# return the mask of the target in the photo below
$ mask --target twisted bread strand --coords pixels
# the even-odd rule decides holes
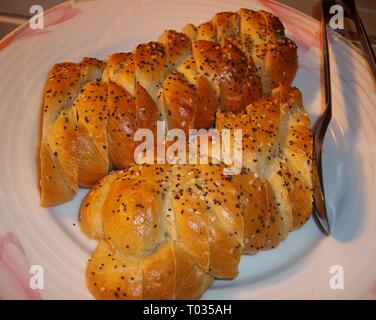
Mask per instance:
[[[86,83],[96,79],[100,79],[104,66],[102,62],[96,59],[90,58],[84,58],[80,64],[68,63],[61,63],[54,66],[49,73],[45,89],[45,95],[43,105],[43,121],[41,143],[40,147],[41,203],[42,206],[48,206],[53,205],[67,201],[73,197],[77,190],[78,186],[78,170],[76,142],[77,138],[77,117],[74,105],[74,101],[81,89]]]

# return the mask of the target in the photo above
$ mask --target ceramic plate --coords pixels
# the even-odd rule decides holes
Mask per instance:
[[[81,233],[78,221],[78,212],[81,201],[87,191],[82,189],[72,202],[52,208],[40,208],[39,203],[38,170],[37,161],[42,95],[47,72],[54,63],[64,61],[78,62],[84,55],[105,59],[111,52],[132,50],[139,43],[157,39],[165,29],[172,28],[179,30],[188,22],[198,23],[208,20],[218,11],[237,10],[241,7],[266,10],[280,17],[287,29],[287,33],[299,46],[299,70],[294,83],[302,90],[305,107],[314,122],[321,110],[322,100],[320,73],[320,55],[319,22],[288,7],[269,1],[232,0],[228,1],[212,0],[175,1],[171,0],[115,1],[78,1],[65,3],[46,12],[44,30],[32,30],[25,24],[0,42],[0,229],[0,298],[92,299],[86,287],[84,273],[87,260],[97,242],[88,239]],[[216,281],[203,296],[202,299],[357,298],[376,299],[376,212],[375,199],[376,127],[376,94],[367,64],[359,51],[339,36],[330,33],[333,101],[333,118],[324,145],[324,176],[333,235],[325,238],[312,218],[302,229],[294,232],[274,250],[242,257],[239,278],[229,281]],[[30,271],[36,271],[30,266],[42,266],[44,273],[43,290],[33,290],[29,288]],[[343,270],[343,289],[333,289],[333,277]]]

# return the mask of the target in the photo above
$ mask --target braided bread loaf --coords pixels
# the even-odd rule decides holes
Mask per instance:
[[[212,282],[214,278],[228,279],[237,276],[237,268],[242,252],[253,254],[260,250],[273,248],[293,230],[304,224],[311,215],[312,187],[311,175],[312,155],[312,138],[310,121],[302,106],[298,89],[281,86],[271,92],[271,96],[251,103],[243,113],[217,112],[216,124],[218,129],[242,129],[243,139],[243,169],[240,175],[228,176],[223,174],[224,164],[131,165],[125,170],[113,172],[98,182],[85,198],[81,208],[82,229],[91,237],[98,239],[99,243],[89,262],[86,275],[89,289],[95,297],[102,299],[197,299]]]
[[[41,153],[41,204],[47,206],[65,202],[73,196],[79,186],[92,188],[81,205],[81,227],[87,235],[100,241],[87,266],[87,284],[94,296],[101,299],[197,299],[216,278],[228,279],[236,277],[241,253],[254,254],[261,250],[273,248],[293,230],[304,224],[311,215],[312,189],[312,138],[310,121],[303,108],[299,90],[290,86],[297,69],[297,47],[284,34],[284,29],[279,19],[263,11],[258,12],[242,9],[237,12],[217,13],[212,20],[197,26],[188,23],[181,33],[170,30],[163,33],[159,41],[140,45],[132,52],[111,54],[106,62],[85,58],[80,64],[62,63],[52,68],[46,85]],[[157,120],[166,120],[169,128],[179,128],[187,132],[192,128],[231,129],[231,144],[235,145],[234,129],[242,129],[242,169],[239,175],[225,176],[223,163],[134,165],[135,133],[139,128],[151,129],[155,134]],[[113,168],[124,170],[107,173]]]
[[[181,128],[187,132],[190,128],[208,128],[214,125],[217,110],[237,112],[244,111],[247,105],[259,99],[264,95],[268,96],[279,84],[290,85],[297,71],[297,49],[295,44],[284,36],[284,29],[279,19],[264,11],[257,12],[241,8],[237,13],[225,12],[216,14],[212,20],[196,27],[189,23],[181,33],[170,30],[163,33],[159,41],[139,45],[133,52],[112,54],[105,63],[95,59],[84,59],[81,64],[63,63],[55,65],[50,72],[45,90],[43,128],[40,153],[41,163],[41,206],[55,205],[67,201],[73,197],[79,186],[90,187],[113,168],[122,169],[134,163],[134,151],[137,145],[133,138],[137,128],[147,128],[155,131],[156,120],[166,120],[170,128]]]

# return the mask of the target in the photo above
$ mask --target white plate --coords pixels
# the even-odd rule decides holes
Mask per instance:
[[[76,198],[67,204],[48,209],[39,207],[37,156],[40,122],[42,92],[47,72],[54,63],[66,60],[78,62],[83,55],[104,58],[111,52],[132,50],[138,43],[154,40],[167,28],[181,29],[186,22],[198,23],[208,20],[214,13],[225,10],[236,10],[242,7],[267,10],[279,16],[286,26],[288,35],[298,43],[300,68],[294,84],[302,90],[305,106],[314,121],[321,109],[320,54],[318,36],[319,22],[292,9],[272,2],[242,0],[222,1],[218,0],[160,1],[80,1],[76,3],[67,3],[48,12],[45,18],[46,30],[32,31],[25,25],[0,42],[0,95],[1,99],[0,118],[0,282],[0,298],[91,299],[86,287],[84,273],[86,262],[95,245],[82,234],[77,223],[79,205],[86,191],[81,190]],[[325,184],[333,229],[333,237],[323,237],[313,219],[301,229],[291,234],[277,249],[252,256],[243,256],[240,265],[240,277],[231,281],[218,281],[204,294],[203,299],[296,298],[376,298],[376,223],[375,188],[376,94],[368,67],[360,52],[337,35],[332,34],[332,79],[334,116],[325,142],[324,165]],[[35,291],[28,289],[30,265],[41,265],[44,271],[44,290]],[[330,269],[335,264],[344,269],[344,289],[332,290],[329,284],[331,276]]]

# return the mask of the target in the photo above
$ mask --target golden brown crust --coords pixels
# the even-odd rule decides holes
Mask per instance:
[[[240,9],[238,13],[240,17],[240,36],[243,43],[244,49],[251,53],[253,59],[259,72],[263,86],[263,92],[268,95],[272,90],[280,84],[290,85],[296,73],[298,65],[297,54],[297,47],[291,40],[285,37],[284,33],[284,29],[279,19],[263,11],[257,12],[246,9]]]
[[[305,224],[308,220],[311,214],[312,210],[312,191],[310,187],[306,184],[304,179],[301,174],[300,170],[296,169],[294,165],[289,161],[287,159],[283,159],[280,163],[280,173],[282,177],[287,188],[289,197],[291,204],[291,208],[292,218],[293,222],[292,229],[296,229],[300,227]]]
[[[177,71],[183,74],[188,82],[192,85],[196,85],[199,75],[198,67],[196,64],[195,58],[192,56],[190,56],[185,60],[177,67]]]
[[[102,211],[104,230],[105,234],[111,237],[111,242],[114,248],[126,255],[137,257],[145,255],[154,248],[159,238],[163,236],[163,223],[161,223],[162,197],[159,187],[156,181],[158,166],[153,167],[150,173],[136,167],[136,170],[141,170],[141,178],[134,175],[134,169],[126,171],[124,176],[116,180],[112,183],[110,191],[107,196]],[[128,233],[123,231],[128,229]]]
[[[212,281],[212,277],[201,270],[179,245],[167,238],[165,234],[169,232],[163,219],[169,219],[161,214],[165,211],[170,212],[167,208],[163,209],[161,200],[167,196],[167,190],[171,185],[171,173],[166,166],[133,166],[127,170],[112,174],[101,180],[87,196],[81,210],[82,227],[87,234],[101,239],[97,249],[90,260],[87,271],[87,279],[89,288],[97,298],[116,298],[171,299],[198,298]],[[182,214],[171,211],[171,215]],[[160,191],[160,184],[165,191]]]
[[[40,165],[41,206],[48,206],[55,205],[66,201],[73,197],[78,187],[78,170],[76,144],[77,140],[76,124],[77,126],[76,112],[73,105],[74,100],[79,93],[80,88],[87,82],[95,79],[101,76],[104,65],[102,61],[92,58],[84,58],[80,64],[68,63],[70,62],[54,65],[49,74],[46,85],[43,107],[43,123],[40,154]]]
[[[151,299],[155,300],[166,299],[198,299],[204,290],[213,282],[213,278],[203,272],[196,266],[185,252],[175,243],[171,241],[167,241],[163,243],[155,255],[151,255],[140,261],[120,254],[112,251],[107,241],[101,240],[88,265],[86,273],[87,283],[90,290],[97,299]]]
[[[138,128],[136,116],[136,106],[134,97],[119,85],[110,81],[108,85],[108,111],[107,132],[109,157],[111,162],[116,169],[125,168],[134,162],[134,150],[136,146],[134,139],[134,134]]]
[[[93,254],[88,264],[86,272],[86,278],[89,289],[95,298],[107,300],[122,299],[137,300],[142,298],[142,274],[139,260],[128,257],[112,250],[109,244],[106,240],[101,240]]]
[[[249,103],[256,100],[261,97],[262,93],[261,87],[261,83],[252,62],[250,64],[245,54],[228,40],[224,39],[221,45],[211,41],[201,40],[193,42],[193,55],[198,69],[202,76],[206,76],[212,84],[218,95],[221,108],[225,111],[229,111],[238,112],[244,110]]]
[[[174,290],[176,281],[175,276],[176,261],[174,255],[173,242],[169,241],[163,243],[156,253],[157,254],[150,255],[141,260],[142,280],[143,287],[142,294],[143,299],[152,299],[171,300],[174,296]]]
[[[137,46],[134,53],[135,75],[135,81],[141,85],[141,87],[145,89],[153,100],[155,100],[158,94],[159,89],[164,79],[168,69],[167,64],[167,54],[166,49],[161,43],[157,42],[150,42],[145,44],[141,44]]]
[[[201,174],[204,178],[202,184],[207,205],[206,207],[209,220],[209,242],[210,246],[209,269],[209,274],[217,278],[234,278],[237,274],[237,268],[243,248],[243,239],[244,221],[242,213],[242,208],[238,199],[240,192],[238,184],[234,181],[232,176],[228,176],[224,175],[224,165],[219,165],[205,164],[201,166]]]
[[[216,39],[220,44],[224,39],[229,38],[236,37],[239,33],[239,15],[234,12],[220,12],[215,15],[212,20],[213,25],[217,26],[216,27]]]
[[[61,63],[53,66],[49,73],[45,89],[45,95],[43,105],[43,123],[41,147],[40,153],[41,175],[40,183],[41,187],[41,206],[47,206],[54,205],[70,199],[75,193],[77,189],[77,181],[74,181],[74,171],[77,175],[77,168],[68,168],[71,175],[69,183],[65,177],[66,173],[60,162],[55,159],[60,156],[63,162],[66,156],[70,159],[75,156],[72,155],[73,149],[69,147],[69,141],[68,137],[72,135],[71,128],[76,126],[75,119],[68,118],[69,129],[66,136],[64,129],[65,123],[64,114],[58,115],[63,108],[70,108],[80,88],[80,65],[72,63]],[[53,130],[54,135],[49,135],[51,130]],[[60,120],[55,124],[56,118]],[[64,135],[58,136],[58,132]],[[51,150],[51,147],[55,147],[55,150]],[[59,155],[56,149],[59,149],[60,153]],[[52,141],[57,139],[59,141]]]
[[[192,40],[196,40],[197,36],[197,29],[193,24],[189,23],[183,27],[182,32]]]
[[[269,212],[271,216],[265,248],[275,247],[279,242],[287,236],[288,232],[299,227],[307,221],[311,213],[312,191],[312,179],[310,171],[312,164],[312,133],[309,119],[302,106],[301,94],[299,90],[282,85],[272,91],[272,96],[257,101],[248,106],[246,114],[217,113],[217,128],[222,129],[242,129],[243,139],[243,167],[261,177],[266,178],[268,182],[266,188],[269,201]],[[235,139],[232,132],[231,139]]]
[[[109,56],[106,67],[103,73],[102,81],[106,83],[113,82],[117,84],[124,89],[131,95],[134,96],[135,94],[135,72],[134,55],[131,51],[126,53],[115,53]]]
[[[286,238],[289,232],[292,230],[293,222],[292,205],[287,186],[286,182],[283,178],[281,171],[281,166],[278,157],[271,162],[266,171],[265,175],[270,185],[277,207],[282,224],[279,233],[282,239]]]
[[[214,42],[216,41],[216,29],[212,22],[210,21],[198,25],[200,26],[197,27],[197,35],[195,40],[204,40]]]
[[[268,227],[267,236],[264,245],[264,249],[271,249],[275,248],[284,237],[286,235],[284,234],[285,228],[284,219],[279,208],[279,204],[271,187],[269,182],[266,180],[265,184],[267,199],[267,209],[270,215],[270,222]]]
[[[222,54],[223,56],[222,61],[223,65],[222,70],[222,75],[225,80],[221,80],[220,88],[221,92],[222,108],[225,111],[229,111],[238,112],[243,110],[250,103],[257,100],[262,97],[262,91],[261,82],[252,61],[248,62],[245,54],[229,40],[225,39],[222,43]]]
[[[41,166],[41,178],[40,182],[41,188],[41,195],[40,206],[51,206],[68,201],[73,197],[76,191],[69,187],[64,178],[63,179],[64,174],[61,168],[57,169],[57,165],[55,161],[55,157],[51,152],[49,147],[46,141],[42,141],[40,150]]]
[[[167,66],[169,71],[176,69],[176,67],[191,55],[191,41],[189,37],[183,33],[180,33],[173,30],[167,30],[159,37],[159,42],[163,44],[166,49],[167,53]]]
[[[198,105],[197,105],[195,121],[194,128],[211,128],[214,126],[215,116],[217,110],[218,100],[215,94],[213,87],[206,77],[198,76],[197,81],[197,85],[196,89],[198,97]]]
[[[81,227],[83,231],[88,237],[95,238],[104,238],[103,221],[101,211],[105,201],[110,188],[111,183],[118,177],[122,174],[118,172],[117,174],[111,173],[99,180],[87,194],[81,206],[80,215]]]
[[[107,125],[107,85],[103,84],[98,81],[94,81],[88,83],[84,86],[74,104],[76,109],[77,117],[77,136],[76,147],[78,171],[78,185],[84,187],[92,187],[97,181],[108,173],[109,167],[107,133],[106,127]]]
[[[57,64],[52,67],[48,75],[45,90],[45,94],[43,106],[43,138],[47,135],[57,116],[60,110],[65,107],[70,107],[73,102],[76,95],[77,95],[80,88],[80,82],[81,72],[79,64],[66,62]]]
[[[195,128],[195,119],[197,107],[199,102],[195,87],[189,84],[181,73],[174,71],[168,75],[163,84],[163,94],[169,128],[181,128],[187,135],[189,129]]]
[[[58,115],[46,138],[46,142],[53,157],[56,169],[62,173],[64,173],[64,178],[65,182],[73,191],[77,191],[77,162],[76,164],[77,155],[75,146],[76,136],[76,116],[74,111],[71,107],[70,109],[62,110]]]
[[[206,202],[196,178],[200,176],[201,172],[199,166],[179,165],[173,168],[173,173],[172,186],[176,186],[172,189],[171,196],[171,207],[168,208],[167,216],[170,220],[174,216],[174,223],[176,231],[176,236],[179,241],[181,246],[189,255],[194,262],[202,269],[208,273],[210,266],[209,258],[210,254],[209,233],[209,218],[206,212]]]
[[[198,299],[206,290],[213,282],[214,278],[209,275],[202,270],[190,259],[189,255],[177,245],[175,243],[174,250],[174,255],[176,263],[176,273],[175,278],[174,299],[180,300],[191,299]]]
[[[137,129],[148,129],[152,131],[155,137],[156,135],[157,121],[161,119],[161,114],[156,104],[149,94],[142,85],[136,82],[136,92],[135,103],[136,113]]]
[[[281,119],[279,100],[271,96],[270,98],[261,99],[252,104],[247,107],[247,113],[250,119],[252,135],[255,142],[255,155],[258,173],[263,174],[268,164],[272,160],[272,156],[275,152],[278,145],[278,137],[280,129]]]
[[[241,203],[243,207],[244,223],[244,247],[243,252],[245,253],[254,254],[263,249],[266,239],[270,222],[270,213],[267,206],[268,201],[266,188],[264,180],[259,178],[252,172],[248,170],[244,170],[238,175],[234,176],[234,178],[240,186],[241,196]]]
[[[235,140],[234,139],[234,129],[242,129],[242,163],[244,168],[246,168],[252,172],[258,172],[258,162],[256,146],[256,140],[254,136],[254,129],[250,120],[249,114],[245,113],[234,114],[230,112],[217,112],[216,117],[216,126],[219,130],[226,129],[230,129],[231,141]],[[233,141],[231,145],[233,146]]]
[[[89,82],[95,80],[100,80],[101,78],[106,64],[102,61],[95,58],[92,58],[84,57],[80,63],[81,81],[81,87],[87,82]]]

